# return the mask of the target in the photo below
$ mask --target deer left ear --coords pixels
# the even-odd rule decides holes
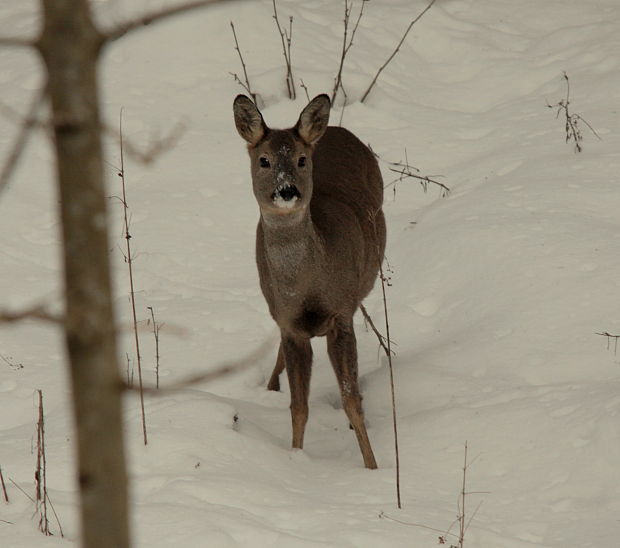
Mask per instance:
[[[303,110],[295,127],[296,131],[305,142],[310,145],[315,145],[323,135],[327,129],[331,104],[329,97],[325,94],[321,94],[314,98]]]

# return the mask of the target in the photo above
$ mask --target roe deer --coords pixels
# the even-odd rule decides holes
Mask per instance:
[[[233,107],[236,129],[248,143],[253,189],[260,211],[256,240],[256,258],[261,288],[272,316],[280,329],[281,337],[276,364],[268,385],[269,390],[280,390],[279,375],[286,368],[291,393],[292,447],[302,449],[307,416],[312,360],[311,337],[326,336],[328,354],[338,381],[344,409],[355,432],[366,468],[377,468],[365,425],[358,380],[357,352],[353,316],[361,302],[372,289],[384,254],[386,237],[385,220],[381,209],[383,198],[383,182],[377,162],[370,149],[349,131],[339,127],[327,127],[331,104],[327,95],[323,94],[313,99],[303,110],[296,125],[292,129],[276,130],[268,128],[255,104],[245,95],[236,96]]]

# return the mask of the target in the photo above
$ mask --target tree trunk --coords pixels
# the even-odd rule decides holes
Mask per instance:
[[[70,365],[75,422],[76,426],[81,510],[82,546],[86,548],[125,548],[129,546],[127,487],[121,413],[121,382],[117,357],[115,320],[112,306],[105,189],[104,185],[98,96],[97,63],[103,40],[92,20],[87,0],[41,0],[44,13],[44,26],[37,45],[46,66],[57,162],[57,181],[61,209],[66,310],[66,343]]]

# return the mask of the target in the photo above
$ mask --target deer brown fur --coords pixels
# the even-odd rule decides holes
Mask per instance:
[[[256,258],[261,288],[272,316],[280,329],[281,339],[276,364],[268,385],[269,390],[279,390],[279,375],[286,368],[291,393],[292,447],[301,449],[308,415],[308,401],[312,361],[311,337],[326,336],[328,354],[337,377],[345,411],[354,430],[367,468],[377,467],[366,429],[358,380],[357,352],[353,321],[353,315],[374,284],[384,255],[386,232],[382,210],[383,182],[375,157],[361,141],[346,129],[328,126],[330,102],[326,94],[317,96],[303,110],[296,125],[291,129],[274,130],[267,127],[260,112],[248,97],[240,95],[235,99],[233,108],[236,126],[241,136],[248,142],[253,188],[260,210],[256,241]]]

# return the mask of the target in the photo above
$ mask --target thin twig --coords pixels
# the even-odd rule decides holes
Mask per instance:
[[[310,102],[310,98],[308,88],[305,84],[303,80],[304,79],[300,79],[300,87],[305,90],[304,91],[308,102]]]
[[[441,188],[441,197],[447,197],[450,192],[450,188],[436,179],[437,176],[420,175],[420,170],[408,163],[407,149],[404,150],[405,157],[405,161],[393,162],[386,161],[377,154],[369,145],[369,147],[378,160],[388,165],[388,169],[393,172],[399,174],[399,177],[384,186],[384,190],[394,186],[394,193],[396,190],[396,184],[408,178],[417,179],[423,188],[424,192],[427,192],[429,183],[436,185]]]
[[[400,41],[392,53],[385,62],[379,69],[376,74],[371,83],[362,97],[361,102],[363,103],[366,99],[371,90],[374,86],[378,78],[381,73],[393,59],[400,49],[409,32],[416,22],[420,20],[425,13],[432,7],[436,0],[432,0],[427,7],[410,23]]]
[[[441,188],[441,196],[444,197],[448,196],[450,192],[450,188],[446,185],[429,176],[425,176],[419,175],[412,170],[416,169],[406,164],[396,163],[391,163],[392,167],[388,168],[393,172],[399,174],[399,177],[393,181],[387,184],[384,188],[386,189],[407,178],[418,179],[425,192],[427,192],[429,182]]]
[[[173,16],[186,13],[192,10],[208,6],[208,5],[227,2],[231,0],[196,0],[187,3],[169,7],[153,13],[143,15],[120,24],[113,28],[109,29],[103,33],[102,38],[103,42],[112,42],[122,37],[131,32],[142,28],[156,22],[159,22]]]
[[[133,387],[134,383],[133,381],[134,375],[133,367],[130,368],[131,360],[128,352],[126,352],[127,367],[126,369],[127,385],[131,387]],[[130,372],[131,370],[131,374],[130,376]]]
[[[467,441],[465,441],[464,450],[464,455],[463,474],[461,496],[461,500],[459,518],[459,548],[463,548],[465,531],[466,529],[465,524],[466,510],[465,512],[466,492],[466,483],[467,461],[468,446]]]
[[[344,26],[343,35],[343,40],[340,61],[338,70],[334,79],[334,87],[332,93],[331,101],[332,109],[334,106],[335,98],[341,83],[342,71],[347,50],[348,25],[352,6],[349,6],[348,0],[344,0],[344,18],[343,22]],[[363,2],[362,7],[363,9]]]
[[[364,305],[361,303],[359,307],[363,315],[365,320],[370,326],[373,331],[377,337],[380,345],[386,354],[391,351],[395,355],[394,351],[388,348],[386,344],[386,339],[379,331],[376,327],[373,321]]]
[[[126,257],[128,268],[130,287],[130,296],[132,312],[134,332],[134,337],[137,361],[140,401],[142,420],[143,437],[144,445],[148,444],[145,416],[144,399],[141,364],[141,358],[137,325],[137,319],[135,301],[135,296],[133,274],[133,264],[130,241],[131,237],[129,232],[128,211],[128,205],[126,195],[124,160],[123,135],[122,130],[122,110],[121,108],[119,120],[120,158],[121,165],[119,175],[121,180],[123,209],[124,213],[124,228],[126,244]]]
[[[64,533],[60,521],[50,497],[49,498],[49,493],[47,493],[47,500],[49,503],[56,520],[59,530],[61,538],[64,538]]]
[[[20,491],[32,502],[36,504],[36,502],[34,498],[33,498],[22,488],[11,478],[9,478],[9,481]]]
[[[339,120],[339,126],[342,127],[342,123],[345,109],[348,103],[348,96],[346,92],[343,84],[341,80],[340,84],[340,88],[342,91],[344,98]]]
[[[472,521],[477,514],[480,508],[484,501],[482,500],[481,500],[476,507],[476,508],[469,519],[466,525],[464,532],[467,532]],[[473,494],[469,492],[468,492],[467,494]]]
[[[251,87],[248,76],[245,63],[241,52],[236,34],[235,28],[233,23],[231,20],[230,24],[232,31],[234,39],[235,45],[235,49],[237,52],[240,59],[245,80],[245,83],[241,81],[236,73],[230,73],[233,77],[237,83],[238,83],[245,89],[252,99],[256,105],[256,94],[252,92]]]

